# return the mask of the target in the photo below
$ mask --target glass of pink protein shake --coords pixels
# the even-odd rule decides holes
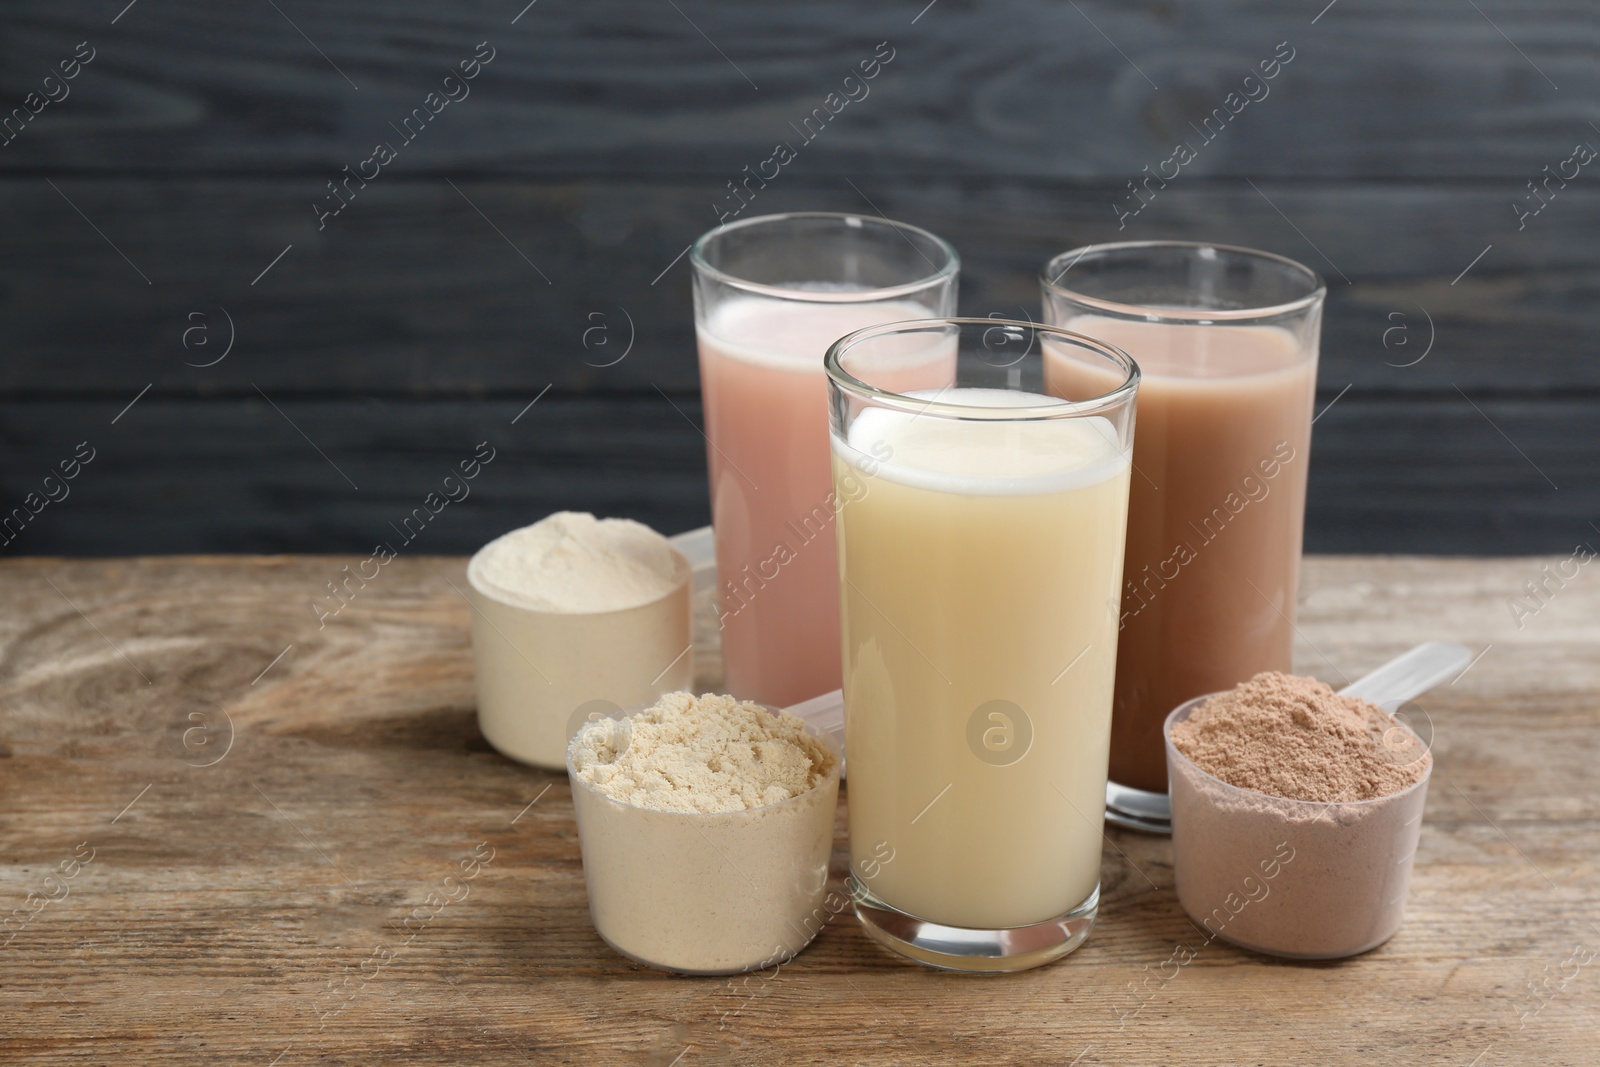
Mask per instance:
[[[1106,818],[1122,825],[1159,832],[1170,830],[1167,763],[1162,730],[1168,712],[1193,697],[1230,688],[1262,671],[1290,671],[1322,307],[1326,289],[1317,272],[1284,257],[1243,248],[1183,242],[1140,242],[1088,246],[1056,256],[1041,272],[1045,321],[1121,348],[1141,370],[1118,639]],[[1045,344],[1045,391],[1063,397],[1111,380],[1107,371]]]
[[[830,213],[797,213],[748,218],[710,230],[693,244],[694,304],[719,586],[719,609],[727,692],[744,699],[785,707],[840,687],[841,671],[834,515],[836,503],[830,468],[828,394],[822,359],[833,341],[857,329],[890,322],[950,315],[955,310],[959,256],[947,242],[926,231],[880,218]],[[910,383],[938,373],[935,364],[955,359],[950,345],[903,352],[901,371]]]

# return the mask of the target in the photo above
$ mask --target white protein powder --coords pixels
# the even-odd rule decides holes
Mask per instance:
[[[595,613],[627,609],[659,599],[673,590],[685,577],[681,557],[673,551],[668,540],[641,523],[625,519],[597,519],[590,513],[557,512],[534,524],[514,530],[489,543],[474,556],[468,576],[478,588],[509,603],[532,610],[566,613]]]
[[[479,727],[494,748],[513,759],[556,770],[564,766],[568,743],[577,725],[591,710],[639,706],[692,683],[693,669],[689,563],[663,536],[632,520],[596,518],[586,513],[558,512],[535,524],[505,534],[481,548],[467,566]]]
[[[605,719],[587,725],[575,736],[567,753],[592,917],[599,934],[621,953],[649,965],[694,974],[734,973],[792,957],[810,941],[827,917],[822,905],[832,844],[840,760],[831,742],[806,730],[798,717],[725,696],[698,697],[683,692],[668,694],[652,707],[624,719]]]

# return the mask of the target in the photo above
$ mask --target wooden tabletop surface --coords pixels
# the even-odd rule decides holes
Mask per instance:
[[[1600,578],[1588,568],[1515,614],[1508,604],[1562,561],[1323,557],[1305,561],[1296,668],[1334,682],[1351,679],[1422,639],[1459,640],[1484,653],[1460,678],[1418,701],[1432,726],[1436,763],[1405,925],[1390,943],[1356,960],[1315,964],[1278,962],[1214,941],[1182,968],[1169,963],[1180,943],[1199,941],[1174,898],[1168,840],[1112,829],[1105,838],[1101,920],[1083,948],[1057,965],[1003,978],[926,971],[879,951],[844,913],[793,963],[746,979],[689,979],[643,969],[611,953],[591,929],[566,777],[518,766],[488,748],[475,724],[463,559],[398,558],[320,629],[312,605],[352,557],[185,557],[94,561],[18,560],[0,568],[0,917],[0,1062],[114,1064],[528,1063],[629,1065],[842,1064],[1595,1064],[1600,998],[1600,826],[1596,817],[1600,682]],[[842,803],[833,858],[836,889],[845,867]],[[436,894],[447,876],[467,871],[467,894]],[[702,657],[701,686],[716,684],[715,652]]]

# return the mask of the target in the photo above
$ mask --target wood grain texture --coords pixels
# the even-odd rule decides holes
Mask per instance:
[[[0,326],[11,347],[0,369],[0,395],[37,396],[155,387],[155,395],[254,396],[253,383],[273,395],[478,397],[545,387],[598,394],[698,388],[686,246],[717,220],[711,206],[722,179],[546,181],[406,180],[375,182],[319,233],[309,206],[322,186],[319,178],[78,181],[0,178],[0,205],[26,223],[0,231]],[[1572,186],[1518,232],[1511,184],[1322,184],[1179,180],[1119,230],[1111,204],[1127,193],[1116,184],[850,180],[800,176],[759,193],[750,213],[794,210],[881,211],[949,238],[962,254],[961,309],[965,314],[1039,315],[1038,272],[1055,253],[1097,241],[1179,239],[1244,244],[1297,258],[1328,279],[1321,384],[1401,394],[1462,388],[1528,395],[1600,390],[1600,364],[1592,358],[1593,307],[1600,271],[1590,235],[1600,230],[1600,186]]]
[[[727,184],[767,158],[883,40],[894,57],[745,210],[880,210],[948,236],[964,254],[963,311],[1026,313],[1037,307],[1035,271],[1053,253],[1091,241],[1164,237],[1252,244],[1309,262],[1330,279],[1320,386],[1339,406],[1320,423],[1308,544],[1327,551],[1554,551],[1600,511],[1590,472],[1600,365],[1592,358],[1600,201],[1591,165],[1521,229],[1512,205],[1578,141],[1600,142],[1586,105],[1600,89],[1590,6],[1581,0],[1419,0],[1400,9],[1370,0],[1208,3],[1011,0],[856,4],[835,0],[789,9],[716,1],[611,0],[603,6],[348,0],[217,5],[194,0],[76,5],[17,0],[0,35],[0,117],[23,125],[0,135],[0,445],[0,494],[20,500],[90,408],[167,403],[174,419],[100,468],[100,487],[39,521],[19,551],[91,553],[356,549],[477,422],[476,405],[546,396],[561,434],[538,439],[520,482],[471,502],[491,533],[564,505],[618,511],[672,529],[705,521],[697,441],[655,403],[658,388],[687,404],[697,389],[684,248],[729,206]],[[496,51],[492,62],[322,229],[313,211],[343,167],[359,164],[483,40]],[[268,444],[249,410],[261,397],[316,404],[373,489],[351,494],[294,436]],[[1219,133],[1196,130],[1283,41],[1295,56]],[[96,51],[66,95],[26,122],[13,113],[84,40]],[[1135,217],[1127,183],[1168,158],[1180,138],[1198,153]],[[1482,442],[1463,393],[1503,427]],[[1547,500],[1521,480],[1537,467],[1562,490]],[[386,431],[362,415],[420,403]],[[443,550],[474,548],[463,523]]]
[[[104,554],[108,542],[149,552],[285,552],[311,542],[367,553],[486,440],[497,452],[461,502],[448,504],[415,540],[416,551],[469,553],[499,534],[564,508],[635,517],[671,534],[709,521],[700,407],[695,396],[652,393],[598,397],[530,392],[511,399],[443,402],[309,399],[167,400],[147,396],[109,425],[137,390],[105,400],[0,402],[0,439],[9,457],[0,481],[7,515],[84,439],[98,452],[59,502],[45,504],[0,555]],[[1555,553],[1593,537],[1600,490],[1600,400],[1533,401],[1449,392],[1418,398],[1330,390],[1320,397],[1311,458],[1306,538],[1309,551],[1365,551],[1391,544],[1422,554],[1510,553],[1530,543]]]
[[[481,40],[499,52],[459,105],[449,105],[416,148],[426,168],[518,173],[725,173],[716,186],[760,159],[886,40],[896,57],[823,136],[832,173],[1127,178],[1161,158],[1286,40],[1295,57],[1195,165],[1202,174],[1353,178],[1532,177],[1549,154],[1591,134],[1585,102],[1597,87],[1588,10],[1581,0],[1499,0],[1480,13],[1452,0],[1418,0],[1401,9],[1368,0],[1346,0],[1312,24],[1324,4],[1239,0],[1196,7],[1151,0],[1063,5],[1030,0],[977,4],[945,0],[919,17],[923,4],[824,2],[788,10],[717,0],[673,7],[641,0],[616,0],[601,7],[537,5],[512,24],[523,3],[437,4],[362,0],[225,7],[194,0],[139,5],[110,26],[113,11],[28,0],[14,5],[0,63],[5,98],[19,98],[85,37],[101,51],[62,106],[47,110],[1,161],[6,166],[121,173],[334,171],[363,157]]]
[[[673,260],[709,220],[706,184],[597,181],[581,184],[409,181],[373,188],[320,237],[305,210],[303,179],[57,183],[74,203],[34,178],[0,181],[26,225],[0,230],[0,316],[10,347],[0,366],[0,438],[15,461],[0,468],[0,490],[10,508],[80,439],[117,441],[76,502],[47,514],[14,551],[82,553],[360,549],[444,467],[551,387],[509,443],[528,448],[514,481],[484,481],[479,525],[445,527],[435,551],[470,551],[494,534],[567,506],[627,514],[672,532],[706,522],[702,443],[690,423],[697,389],[687,265]],[[1242,241],[1319,264],[1330,281],[1318,406],[1338,402],[1317,425],[1307,543],[1314,551],[1514,552],[1564,550],[1600,510],[1594,479],[1600,365],[1592,357],[1593,298],[1600,276],[1588,235],[1600,226],[1600,195],[1575,187],[1518,234],[1502,191],[1443,185],[1416,187],[1204,182],[1167,189],[1120,235]],[[861,190],[886,212],[947,234],[964,253],[962,304],[968,314],[1034,314],[1038,265],[1070,245],[1120,236],[1104,210],[1112,188],[922,181]],[[845,182],[772,187],[759,209],[866,207]],[[364,489],[356,493],[262,397],[271,398]],[[147,385],[151,389],[115,427],[106,426]],[[94,294],[93,315],[62,293]],[[113,249],[72,206],[103,225]]]
[[[1600,587],[1586,570],[1518,630],[1504,602],[1551,559],[1486,561],[1312,557],[1306,561],[1297,667],[1334,682],[1357,675],[1424,637],[1464,641],[1486,652],[1462,677],[1424,698],[1437,760],[1405,927],[1386,945],[1355,961],[1291,965],[1213,943],[1168,981],[1152,977],[1192,929],[1173,898],[1168,841],[1112,830],[1103,855],[1104,918],[1081,951],[1053,967],[1002,979],[936,974],[885,956],[841,916],[792,965],[750,980],[681,979],[638,968],[607,950],[590,928],[566,780],[518,766],[491,752],[474,727],[466,606],[447,584],[462,581],[462,559],[402,557],[322,631],[303,606],[351,557],[197,558],[0,563],[0,701],[0,894],[16,908],[83,849],[93,855],[1,949],[0,1052],[8,1063],[276,1063],[859,1064],[1078,1064],[1589,1063],[1600,990],[1594,965],[1570,965],[1575,946],[1599,950],[1595,764],[1600,681]],[[407,935],[397,925],[477,847],[493,852],[461,899]],[[845,863],[841,806],[834,881]],[[380,943],[399,954],[378,967]]]
[[[72,483],[70,496],[45,506],[8,546],[12,554],[48,554],[64,538],[66,552],[93,552],[95,527],[116,522],[118,540],[145,544],[151,553],[171,553],[200,542],[215,551],[286,551],[311,540],[366,554],[382,539],[416,552],[471,552],[499,534],[564,508],[634,516],[670,533],[708,522],[704,440],[697,428],[699,405],[693,396],[559,397],[534,392],[511,401],[441,403],[276,399],[171,402],[144,398],[113,426],[108,423],[129,398],[96,405],[43,403],[0,405],[0,440],[38,443],[14,452],[15,503],[85,438],[99,452]],[[441,507],[407,546],[397,528],[433,492],[460,497]],[[469,483],[443,483],[486,442],[495,456]]]

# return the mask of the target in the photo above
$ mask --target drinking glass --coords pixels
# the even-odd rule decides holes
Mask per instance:
[[[1144,242],[1089,246],[1060,254],[1041,274],[1045,320],[1114,344],[1138,361],[1142,374],[1129,515],[1106,816],[1122,826],[1169,832],[1168,774],[1161,727],[1168,713],[1191,697],[1229,688],[1261,671],[1290,669],[1324,283],[1315,271],[1286,258],[1244,248],[1186,242]],[[1046,391],[1065,396],[1108,379],[1107,371],[1046,347]]]
[[[1103,814],[1137,367],[1117,348],[1062,330],[1009,320],[951,318],[898,323],[858,330],[835,343],[827,355],[838,536],[852,885],[857,914],[870,936],[897,952],[938,968],[1010,972],[1052,961],[1081,944],[1097,915]],[[1102,370],[1105,382],[1058,398],[1044,395],[1044,341]]]
[[[785,707],[840,687],[833,494],[828,469],[827,396],[822,360],[829,344],[852,329],[890,321],[948,314],[954,310],[959,259],[952,246],[924,230],[878,218],[844,214],[800,213],[750,218],[705,233],[692,247],[695,315],[719,587],[719,605],[726,687],[736,697]]]

